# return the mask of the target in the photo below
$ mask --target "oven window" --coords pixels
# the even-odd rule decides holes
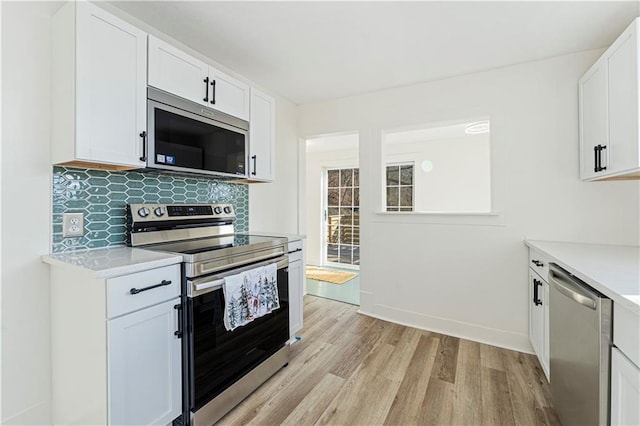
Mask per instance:
[[[278,289],[280,308],[246,325],[231,331],[226,330],[223,323],[224,307],[224,297],[222,289],[205,294],[189,300],[189,307],[193,323],[190,345],[191,395],[191,410],[197,410],[230,386],[263,361],[283,347],[289,337],[288,268],[282,268],[277,271]]]
[[[245,134],[218,127],[212,124],[182,116],[159,108],[154,108],[155,163],[165,165],[233,174],[245,175]]]

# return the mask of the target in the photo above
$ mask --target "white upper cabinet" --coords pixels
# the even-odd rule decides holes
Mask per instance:
[[[639,99],[639,45],[638,40],[640,17],[634,21],[582,78],[579,83],[580,129],[580,177],[584,180],[594,180],[610,178],[640,178]]]
[[[150,35],[149,40],[149,68],[148,81],[149,85],[197,103],[203,104],[208,101],[209,88],[208,75],[208,65],[176,48]]]
[[[137,168],[145,165],[142,159],[144,136],[146,129],[146,82],[147,56],[146,33],[88,2],[69,2],[53,17],[52,26],[53,43],[52,66],[52,163],[57,164],[84,165],[100,164],[115,169]]]
[[[250,147],[249,178],[253,180],[271,181],[275,179],[275,99],[256,89],[252,87],[251,92],[250,131],[249,143]]]
[[[197,103],[245,120],[249,119],[249,86],[190,55],[155,37],[149,35],[149,64],[148,85],[154,87]]]
[[[245,120],[249,120],[249,101],[250,90],[248,85],[210,66],[209,67],[209,76],[210,84],[212,89],[210,95],[210,106],[220,111]]]

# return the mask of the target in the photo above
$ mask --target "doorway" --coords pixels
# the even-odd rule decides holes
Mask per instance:
[[[359,137],[357,133],[317,137],[306,140],[307,275],[306,284],[307,293],[352,304],[359,305],[360,293],[359,277],[360,259],[360,184],[358,142]]]

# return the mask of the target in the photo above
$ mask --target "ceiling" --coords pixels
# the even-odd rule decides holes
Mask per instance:
[[[640,12],[638,1],[507,2],[459,1],[397,2],[374,1],[336,2],[291,1],[283,2],[261,1],[254,2],[178,1],[120,1],[112,4],[264,87],[299,104],[315,102],[506,66],[529,61],[608,46]]]

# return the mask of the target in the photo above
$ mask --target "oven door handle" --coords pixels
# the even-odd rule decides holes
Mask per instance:
[[[224,284],[225,280],[224,278],[216,280],[212,281],[209,281],[205,283],[199,284],[194,285],[194,291],[198,291],[211,288],[218,288],[222,286]]]
[[[194,297],[200,294],[209,292],[221,288],[224,282],[225,277],[228,277],[234,275],[253,269],[275,263],[278,269],[285,268],[288,266],[289,262],[287,256],[283,256],[267,261],[256,263],[242,267],[235,268],[225,273],[213,275],[209,277],[190,280],[187,280],[187,285],[190,297]]]

